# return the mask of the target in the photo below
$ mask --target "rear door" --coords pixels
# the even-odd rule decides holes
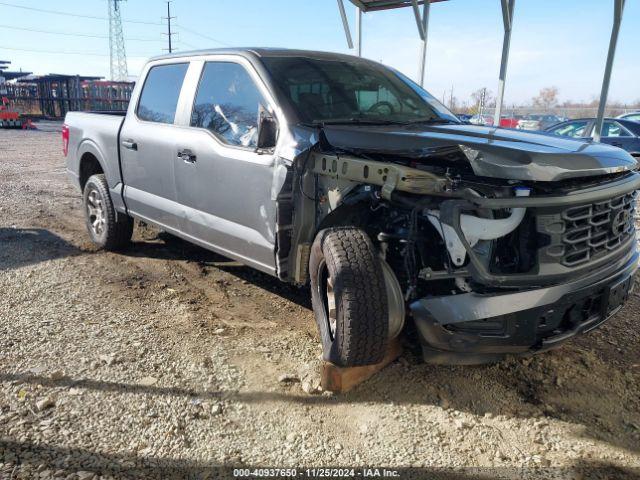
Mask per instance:
[[[189,66],[189,62],[165,61],[148,67],[148,73],[142,76],[145,80],[138,98],[132,99],[120,136],[120,147],[123,175],[125,183],[124,197],[129,211],[135,216],[171,230],[179,228],[181,213],[176,197],[174,171],[174,152],[176,148],[176,135],[179,129],[175,124],[176,114],[184,80]]]
[[[202,59],[198,78],[188,80],[193,83],[192,101],[183,113],[181,138],[174,151],[177,198],[184,211],[182,228],[193,241],[264,271],[275,275],[275,200],[271,197],[274,178],[275,156],[271,153],[257,153],[256,146],[258,127],[258,114],[260,105],[277,115],[275,103],[263,82],[249,62],[241,57],[226,55]]]
[[[636,139],[634,135],[625,127],[617,121],[609,120],[604,120],[601,137],[601,142],[604,143],[619,147],[627,151],[631,151],[634,150]]]

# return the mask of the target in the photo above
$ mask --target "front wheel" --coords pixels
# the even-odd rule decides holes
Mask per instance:
[[[349,367],[376,364],[383,360],[387,347],[389,327],[388,306],[384,275],[379,258],[371,241],[364,231],[350,227],[325,229],[319,232],[312,246],[309,265],[312,295],[312,304],[323,347],[323,359],[339,366]]]
[[[105,176],[101,173],[90,177],[85,184],[83,195],[86,225],[92,241],[99,247],[106,250],[120,250],[130,243],[133,231],[133,219],[127,215],[116,212],[110,196]]]

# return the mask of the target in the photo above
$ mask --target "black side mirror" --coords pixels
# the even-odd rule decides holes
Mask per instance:
[[[260,105],[258,116],[258,133],[257,148],[261,150],[266,150],[274,148],[276,146],[278,134],[278,125],[276,120],[272,114],[262,105]]]

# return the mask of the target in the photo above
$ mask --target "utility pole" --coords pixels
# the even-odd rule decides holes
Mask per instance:
[[[167,1],[167,17],[162,18],[167,20],[167,26],[168,30],[166,34],[168,38],[168,52],[171,53],[173,52],[172,40],[172,36],[176,34],[172,32],[171,27],[171,20],[176,18],[177,17],[172,17],[171,14],[170,7],[171,1]]]

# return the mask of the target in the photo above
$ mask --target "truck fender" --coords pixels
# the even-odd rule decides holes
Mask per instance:
[[[106,178],[113,204],[116,210],[122,213],[126,213],[126,208],[122,196],[122,183],[120,175],[119,166],[117,159],[118,151],[114,152],[116,162],[109,162],[107,157],[95,141],[87,138],[81,141],[78,147],[76,156],[78,163],[77,170],[79,178],[81,177],[82,158],[87,154],[92,155],[97,161]]]

